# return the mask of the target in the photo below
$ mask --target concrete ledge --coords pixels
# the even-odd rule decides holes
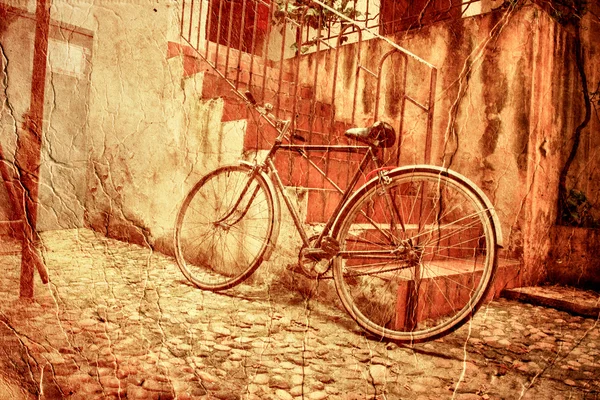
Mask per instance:
[[[565,311],[569,313],[586,317],[598,318],[600,315],[600,294],[592,291],[586,291],[572,288],[557,286],[549,286],[545,287],[528,287],[509,289],[503,291],[501,296],[510,299]]]
[[[322,279],[311,278],[307,277],[301,273],[293,272],[295,264],[288,263],[288,268],[276,277],[275,282],[288,290],[296,292],[303,296],[306,299],[310,299],[318,301],[324,304],[329,304],[334,306],[343,311],[344,309],[338,296],[330,270]],[[523,284],[521,276],[522,263],[518,260],[500,259],[497,271],[491,287],[485,301],[489,302],[501,296],[507,289],[521,286]],[[403,307],[405,304],[399,301],[397,307],[398,316],[404,315],[405,311]],[[440,308],[435,311],[444,310]],[[468,273],[463,276],[468,277]]]
[[[506,259],[502,258],[498,260],[498,266],[488,294],[486,300],[490,301],[501,296],[503,290],[522,286],[522,272],[523,266],[521,260]]]

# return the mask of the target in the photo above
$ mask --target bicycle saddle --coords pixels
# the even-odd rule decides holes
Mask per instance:
[[[346,131],[345,135],[372,146],[384,148],[388,148],[394,145],[396,138],[396,134],[392,126],[387,123],[379,120],[370,127],[364,128],[353,128]]]

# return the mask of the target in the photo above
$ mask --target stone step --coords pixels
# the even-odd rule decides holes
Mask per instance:
[[[213,65],[230,80],[246,84],[250,83],[251,78],[253,84],[258,84],[264,79],[268,81],[268,85],[293,82],[293,75],[291,72],[274,67],[270,65],[270,61],[265,62],[261,57],[252,57],[250,54],[233,49],[228,54],[225,47],[219,46],[218,52],[215,44],[211,42],[208,52],[199,53],[190,46],[168,41],[167,54],[167,58],[175,57],[180,55],[184,57],[184,77],[188,77],[201,72],[209,72],[215,74]]]
[[[502,290],[502,297],[536,305],[553,308],[559,310],[586,317],[596,318],[600,317],[600,293],[563,286],[543,286],[539,287],[520,287]]]
[[[211,62],[207,62],[191,47],[169,42],[167,53],[167,57],[183,56],[183,75],[187,78],[202,73],[201,99],[222,99],[221,123],[225,123],[245,121],[245,124],[234,124],[232,129],[239,129],[234,133],[229,129],[232,138],[243,138],[243,152],[269,149],[277,136],[278,132],[262,120],[258,119],[234,90],[244,93],[249,90],[259,103],[270,103],[274,106],[273,112],[278,118],[293,120],[293,129],[306,139],[305,145],[352,145],[357,144],[344,136],[344,132],[353,126],[347,123],[335,120],[335,110],[332,104],[316,100],[315,88],[306,85],[298,86],[294,81],[293,74],[262,63],[260,59],[246,55],[239,55],[234,51],[230,52],[230,60],[222,51],[216,54],[216,48],[209,48],[209,52],[212,56]],[[275,164],[285,186],[289,186],[314,189],[309,191],[307,222],[312,223],[323,222],[327,220],[339,201],[339,194],[331,184],[298,153],[281,151],[275,159]],[[315,162],[339,188],[346,188],[363,155],[357,154],[313,152],[308,155]],[[239,70],[233,66],[219,71],[227,76],[227,80],[215,72],[213,65],[215,61],[220,65],[239,66]],[[364,178],[358,182],[357,188],[364,183]]]

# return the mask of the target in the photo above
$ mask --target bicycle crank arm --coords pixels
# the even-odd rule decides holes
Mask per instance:
[[[332,256],[331,254],[320,248],[306,248],[302,250],[302,256],[305,257],[315,260],[319,260],[329,258],[333,257]]]

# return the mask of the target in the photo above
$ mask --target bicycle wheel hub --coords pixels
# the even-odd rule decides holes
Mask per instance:
[[[213,223],[213,224],[215,227],[216,228],[220,228],[224,230],[225,231],[229,231],[231,227],[232,226],[224,222],[221,222],[218,221]]]

